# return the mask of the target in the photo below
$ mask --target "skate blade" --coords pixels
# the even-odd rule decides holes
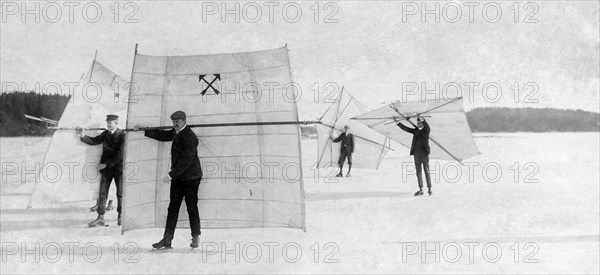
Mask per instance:
[[[102,227],[106,227],[110,226],[107,224],[103,224],[105,225],[89,225],[86,227],[91,228]]]
[[[167,247],[159,248],[155,248],[153,247],[151,251],[152,252],[158,252],[166,250],[170,250],[174,248],[172,247]]]

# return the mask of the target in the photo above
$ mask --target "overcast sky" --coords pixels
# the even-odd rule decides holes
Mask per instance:
[[[447,86],[448,95],[454,95],[458,84],[467,99],[465,109],[484,106],[549,107],[599,111],[599,35],[599,1],[538,2],[525,6],[525,2],[499,1],[487,8],[488,17],[482,16],[484,2],[440,2],[440,22],[436,24],[434,15],[428,15],[422,23],[420,2],[362,1],[319,3],[318,10],[315,2],[298,2],[302,14],[295,23],[295,6],[287,5],[288,17],[282,16],[284,3],[274,4],[258,1],[255,7],[239,1],[239,24],[231,13],[222,22],[221,8],[235,9],[235,2],[204,2],[182,1],[138,2],[126,8],[120,2],[118,19],[115,23],[115,2],[109,1],[100,3],[102,14],[96,23],[85,22],[94,18],[94,7],[88,7],[88,18],[82,17],[83,3],[73,7],[73,23],[69,22],[69,7],[61,3],[62,16],[53,24],[56,7],[40,5],[40,22],[36,24],[34,15],[27,15],[23,24],[22,6],[3,3],[1,33],[1,79],[3,83],[26,83],[28,89],[34,89],[34,83],[63,82],[77,81],[90,64],[97,49],[98,60],[126,79],[130,77],[135,43],[139,43],[139,53],[153,55],[184,55],[250,51],[276,48],[289,45],[293,79],[301,85],[304,94],[300,104],[301,118],[308,119],[318,116],[328,104],[321,103],[327,93],[324,83],[331,82],[344,87],[359,100],[374,108],[385,102],[404,98],[411,100],[405,88],[424,82],[427,89],[432,90],[438,82],[441,90]],[[319,103],[314,103],[315,82],[321,89]],[[495,86],[502,88],[502,98],[494,103]],[[496,7],[501,8],[502,16],[494,23]],[[256,16],[257,6],[263,15],[255,23],[251,22]],[[469,5],[479,3],[473,8],[472,23],[469,17]],[[138,23],[123,23],[127,15]],[[419,9],[412,15],[403,16],[415,7]],[[434,9],[436,2],[427,2],[426,7]],[[273,5],[273,17],[269,19],[269,5]],[[214,7],[219,8],[214,15],[207,14]],[[456,6],[461,9],[461,17],[456,17]],[[469,85],[474,86],[472,95],[467,94]],[[35,3],[27,2],[28,8],[33,9]],[[519,97],[514,96],[519,85]]]

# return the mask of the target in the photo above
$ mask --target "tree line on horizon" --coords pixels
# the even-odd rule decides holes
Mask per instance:
[[[600,132],[600,113],[578,110],[566,110],[551,108],[505,108],[487,107],[485,108],[475,108],[467,113],[467,118],[472,131],[477,132]]]
[[[47,129],[45,122],[36,121],[25,118],[24,114],[36,117],[42,117],[58,121],[69,100],[70,96],[54,94],[49,95],[32,92],[12,92],[10,93],[0,93],[0,136],[45,136],[52,135],[54,130]]]
[[[552,108],[517,108],[495,107],[487,107],[483,108],[476,108],[466,113],[468,122],[473,132],[600,132],[600,113],[578,110],[564,110]],[[54,131],[47,128],[45,123],[24,118],[24,114],[39,117],[43,117],[58,121],[69,100],[69,96],[56,94],[47,95],[31,92],[0,93],[0,136],[8,137],[19,136],[51,136]],[[316,133],[316,128],[311,126],[301,126],[302,136],[308,136]]]

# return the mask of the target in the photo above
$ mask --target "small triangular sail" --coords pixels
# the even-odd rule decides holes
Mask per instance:
[[[72,129],[76,127],[89,128],[106,128],[105,120],[107,114],[116,114],[120,115],[119,128],[125,128],[128,91],[124,89],[126,81],[99,62],[94,60],[87,73],[82,77],[78,86],[65,108],[58,123],[58,128],[68,128],[72,130],[58,130],[54,133],[47,152],[44,163],[41,167],[39,182],[36,182],[28,207],[35,207],[74,202],[96,200],[99,192],[100,176],[96,169],[102,153],[102,145],[92,146],[83,143]],[[95,136],[102,131],[84,131],[86,135]]]
[[[407,122],[405,118],[411,118],[412,122],[416,123],[416,116],[420,115],[425,118],[431,128],[430,137],[430,158],[462,162],[464,160],[480,153],[474,141],[463,107],[463,100],[461,96],[456,98],[449,98],[423,101],[395,102],[391,104],[353,118],[353,120],[360,122],[400,143],[408,148],[411,147],[412,139],[412,135],[399,128],[393,120],[395,117],[401,120],[407,127],[415,127]]]
[[[349,125],[354,138],[355,146],[353,157],[353,168],[360,168],[377,169],[385,155],[391,150],[389,138],[356,121],[351,120],[352,117],[365,113],[371,110],[357,100],[348,92],[343,87],[338,97],[330,106],[320,119],[321,123],[316,126],[318,135],[318,154],[317,165],[319,168],[330,167],[338,167],[338,161],[340,154],[341,143],[334,143],[331,138],[331,135],[337,136],[343,132],[345,125]]]

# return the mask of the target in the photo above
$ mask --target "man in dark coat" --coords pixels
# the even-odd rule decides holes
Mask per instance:
[[[111,182],[114,179],[117,190],[117,196],[118,204],[117,208],[118,216],[118,225],[121,225],[122,195],[123,149],[125,138],[125,132],[117,128],[118,120],[118,115],[107,115],[106,121],[108,130],[103,131],[101,134],[95,137],[91,137],[84,135],[81,128],[76,129],[82,142],[91,145],[103,144],[103,148],[100,162],[97,168],[101,174],[101,178],[99,196],[96,209],[98,216],[96,219],[88,224],[91,227],[104,226],[104,215],[106,211],[106,202]]]
[[[341,142],[340,156],[338,162],[340,170],[336,177],[343,177],[343,165],[347,157],[348,161],[348,172],[346,177],[350,177],[350,175],[352,164],[352,154],[354,150],[354,140],[353,136],[350,132],[350,128],[347,124],[344,128],[344,132],[337,137],[338,138],[333,138],[333,142]]]
[[[197,151],[197,147],[199,143],[198,138],[191,128],[186,126],[186,114],[180,110],[171,115],[173,125],[173,129],[167,131],[163,130],[145,130],[145,136],[161,141],[172,141],[171,154],[171,169],[169,173],[163,177],[163,182],[167,183],[171,182],[170,191],[170,202],[168,208],[167,220],[163,237],[158,243],[153,244],[153,247],[158,249],[167,248],[171,248],[171,243],[177,223],[180,206],[184,198],[186,203],[191,228],[192,240],[190,246],[195,249],[199,244],[198,236],[201,234],[200,229],[200,221],[197,203],[198,203],[198,191],[202,173]]]
[[[411,143],[410,154],[414,156],[414,161],[418,180],[419,190],[413,195],[418,196],[423,195],[423,187],[421,166],[424,171],[428,189],[428,194],[432,195],[431,187],[431,182],[429,170],[429,157],[430,151],[429,140],[430,128],[427,122],[423,119],[419,117],[417,121],[417,128],[411,128],[404,125],[399,121],[397,125],[403,130],[412,134],[413,134],[412,145]],[[406,119],[410,122],[410,118]]]

